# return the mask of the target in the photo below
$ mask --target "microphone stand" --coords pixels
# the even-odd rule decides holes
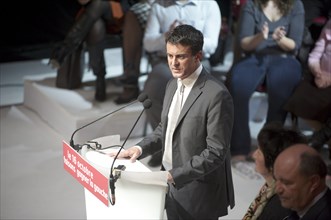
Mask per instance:
[[[111,197],[109,197],[110,203],[113,205],[115,205],[115,183],[119,177],[121,175],[119,174],[113,174],[113,167],[117,158],[131,134],[145,110],[151,107],[152,103],[150,99],[146,99],[143,103],[144,108],[141,112],[131,129],[127,136],[123,142],[120,148],[114,158],[111,166],[110,173],[109,182],[111,193]],[[122,168],[119,169],[123,170]],[[123,165],[118,165],[121,166]]]
[[[75,134],[76,133],[80,130],[102,119],[123,109],[139,101],[142,102],[144,102],[147,98],[147,94],[143,93],[141,93],[135,101],[131,102],[124,106],[103,116],[75,130],[71,136],[70,142],[70,146],[75,150],[78,152],[82,147],[82,146],[78,144],[76,145],[75,146],[73,138]]]

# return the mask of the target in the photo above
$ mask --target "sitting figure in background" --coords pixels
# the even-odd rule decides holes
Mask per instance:
[[[307,143],[306,139],[304,135],[296,131],[284,128],[281,123],[269,123],[264,126],[259,133],[257,138],[258,142],[258,147],[253,154],[253,157],[255,161],[255,170],[262,175],[266,182],[261,188],[259,193],[255,199],[250,205],[246,213],[243,218],[243,220],[262,219],[270,220],[274,219],[275,220],[284,219],[290,212],[290,210],[283,208],[275,191],[275,180],[273,176],[273,165],[279,153],[291,145],[301,143]]]
[[[331,134],[331,58],[331,19],[329,19],[322,31],[320,35],[308,57],[308,66],[310,71],[305,72],[304,78],[296,89],[294,93],[286,104],[285,109],[304,119],[315,131],[312,136],[310,142],[311,146],[318,150],[320,150],[325,143],[330,142]],[[329,146],[330,151],[329,155],[331,160],[331,147]],[[309,109],[304,107],[309,106]]]
[[[140,67],[141,59],[143,51],[143,38],[152,3],[155,1],[153,0],[141,0],[136,3],[127,11],[125,15],[122,33],[123,37],[123,52],[124,74],[120,78],[120,83],[123,84],[123,91],[120,95],[115,101],[118,105],[119,104],[127,103],[137,98],[140,92],[138,83],[138,79],[140,75]]]
[[[291,1],[283,0],[248,0],[243,7],[240,19],[239,32],[240,45],[244,53],[244,57],[233,66],[228,79],[228,86],[234,100],[235,112],[234,125],[231,144],[232,162],[245,161],[251,150],[251,138],[249,124],[249,101],[252,95],[259,87],[263,86],[268,94],[268,108],[266,122],[276,121],[284,123],[287,115],[287,111],[283,110],[283,106],[286,102],[301,79],[302,71],[301,66],[295,55],[300,47],[303,35],[304,27],[304,10],[301,0],[295,0]]]
[[[331,86],[331,67],[330,63],[331,57],[331,19],[329,19],[324,28],[319,38],[315,44],[315,46],[312,52],[310,53],[308,61],[309,67],[311,71],[315,78],[314,79],[315,83],[318,88],[326,88]]]
[[[327,187],[326,182],[327,167],[321,156],[316,150],[305,144],[296,144],[281,152],[276,159],[274,166],[274,176],[276,180],[276,191],[283,207],[290,209],[293,211],[286,219],[321,220],[331,219],[331,190]]]
[[[330,153],[328,154],[331,160],[331,98],[331,19],[329,19],[323,30],[312,51],[309,55],[308,64],[311,71],[314,77],[314,81],[320,95],[318,99],[315,97],[313,98],[314,104],[308,105],[321,110],[317,113],[321,117],[325,117],[319,120],[322,124],[318,130],[313,134],[311,141],[312,146],[318,150],[328,141]],[[319,100],[325,107],[320,107],[316,105]]]
[[[69,31],[61,44],[54,48],[50,58],[50,63],[54,68],[59,69],[65,62],[69,55],[73,53],[85,42],[89,56],[89,65],[96,77],[96,84],[95,99],[98,101],[104,101],[106,98],[106,82],[105,78],[106,74],[106,69],[104,53],[105,45],[105,38],[107,33],[116,34],[122,34],[122,29],[127,30],[131,28],[133,29],[135,25],[143,24],[147,19],[145,12],[149,10],[150,7],[148,2],[131,1],[127,0],[123,1],[93,0],[77,0],[83,5],[83,9],[79,13],[75,22]],[[129,59],[133,50],[126,49],[132,46],[124,44],[128,41],[124,40],[123,49],[125,63],[134,63]],[[142,37],[132,38],[132,31],[130,35],[125,31],[122,39],[127,39],[131,42],[136,40],[140,45],[142,41]],[[131,19],[125,19],[127,13]],[[139,91],[135,93],[135,98],[139,95]],[[138,22],[133,19],[142,19]],[[137,11],[138,5],[141,6]],[[137,16],[131,15],[137,13]],[[133,52],[136,53],[135,49]]]
[[[309,141],[310,146],[320,151],[325,144],[328,145],[329,153],[329,159],[331,159],[331,82],[331,19],[329,19],[322,30],[320,35],[308,57],[308,69],[304,73],[304,78],[298,86],[293,94],[285,105],[285,109],[290,112],[303,119],[312,127],[314,131]],[[328,168],[328,175],[331,176],[331,164],[329,161]]]
[[[305,71],[308,65],[308,58],[309,54],[314,46],[315,43],[319,37],[323,27],[328,19],[331,18],[331,0],[313,0],[315,1],[307,0],[301,0],[304,6],[305,14],[305,27],[303,40],[297,56],[303,67]]]

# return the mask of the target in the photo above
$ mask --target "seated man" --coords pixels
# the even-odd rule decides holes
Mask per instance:
[[[331,191],[326,184],[326,179],[327,169],[324,161],[316,150],[304,144],[296,144],[282,151],[276,159],[274,166],[274,176],[276,180],[276,192],[279,196],[282,206],[293,210],[293,213],[286,219],[321,219],[319,220],[331,219]]]

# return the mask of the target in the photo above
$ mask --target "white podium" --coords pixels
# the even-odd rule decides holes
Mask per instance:
[[[164,208],[165,196],[167,188],[166,179],[166,174],[163,172],[153,172],[140,162],[131,163],[129,160],[117,159],[114,164],[114,168],[120,165],[125,165],[126,169],[121,172],[121,176],[115,184],[115,192],[116,200],[115,205],[110,205],[108,207],[92,194],[89,190],[85,189],[86,214],[88,219],[154,219],[164,219]],[[113,162],[113,158],[99,152],[85,149],[81,151],[82,158],[84,158],[93,166],[109,179],[110,169]],[[103,147],[110,146],[119,145],[120,141],[119,135],[103,137],[93,140],[99,142]],[[105,152],[116,151],[119,150],[110,148],[107,150],[101,150]]]

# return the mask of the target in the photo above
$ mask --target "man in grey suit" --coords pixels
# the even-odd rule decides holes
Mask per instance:
[[[200,31],[189,25],[179,25],[166,36],[166,46],[168,63],[174,78],[168,82],[164,100],[161,121],[156,129],[135,146],[121,152],[118,157],[130,157],[132,161],[143,158],[161,149],[163,156],[162,169],[168,171],[168,191],[165,204],[168,219],[215,219],[228,214],[228,207],[234,208],[234,194],[230,161],[230,143],[233,121],[233,105],[232,98],[224,85],[208,73],[201,64],[203,41],[203,35]],[[181,106],[180,112],[177,120],[175,108]]]

